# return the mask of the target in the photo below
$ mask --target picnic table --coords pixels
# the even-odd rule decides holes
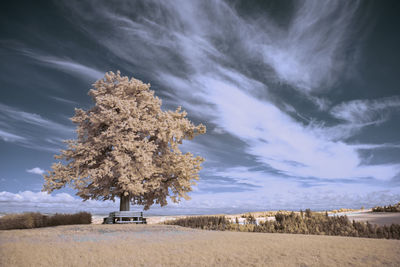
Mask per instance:
[[[147,219],[143,217],[143,212],[125,211],[120,211],[116,212],[111,212],[107,218],[106,216],[103,220],[103,224],[113,224],[117,223],[123,224],[128,223],[143,224],[147,224],[146,220]]]

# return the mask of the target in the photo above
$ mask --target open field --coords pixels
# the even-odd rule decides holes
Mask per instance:
[[[324,236],[278,234],[205,231],[166,225],[72,225],[36,229],[0,231],[0,266],[181,266],[334,266],[400,266],[400,258],[397,254],[400,250],[400,240],[389,240]]]

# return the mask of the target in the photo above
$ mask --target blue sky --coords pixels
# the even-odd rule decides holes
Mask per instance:
[[[53,1],[6,5],[0,17],[0,212],[37,210],[45,212],[87,210],[99,213],[117,209],[119,203],[90,201],[82,204],[71,189],[63,189],[50,195],[40,192],[43,182],[42,175],[54,161],[53,155],[63,148],[62,140],[75,138],[74,126],[69,120],[76,107],[87,109],[93,104],[87,93],[92,83],[103,76],[106,71],[120,70],[123,74],[149,83],[161,99],[165,110],[183,106],[192,122],[206,124],[208,133],[183,144],[183,149],[206,158],[198,185],[191,194],[192,200],[163,208],[155,207],[149,211],[155,214],[210,213],[281,209],[329,209],[343,207],[357,208],[400,202],[400,75],[400,36],[398,31],[400,4],[395,1],[175,1],[123,1]]]

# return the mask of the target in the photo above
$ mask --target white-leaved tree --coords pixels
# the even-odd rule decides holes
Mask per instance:
[[[51,192],[68,184],[77,191],[77,195],[83,199],[114,200],[120,198],[120,210],[129,210],[129,203],[143,205],[146,210],[153,204],[167,205],[168,196],[173,202],[179,202],[182,198],[189,199],[188,195],[199,176],[200,166],[204,159],[200,156],[195,157],[190,153],[182,153],[178,146],[185,139],[192,139],[196,136],[206,132],[205,126],[201,124],[196,126],[186,118],[187,113],[179,108],[175,111],[162,111],[161,106],[161,100],[154,96],[154,91],[150,90],[150,85],[133,78],[123,77],[118,73],[108,72],[103,79],[97,81],[89,92],[95,104],[90,110],[75,109],[75,115],[71,119],[77,127],[77,140],[66,140],[67,148],[54,157],[59,161],[52,165],[52,170],[44,175],[45,181],[43,191]]]

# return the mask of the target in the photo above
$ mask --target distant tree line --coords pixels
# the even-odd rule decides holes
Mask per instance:
[[[399,203],[392,205],[386,206],[382,206],[384,207],[379,206],[372,208],[372,211],[375,212],[400,212],[400,201]]]
[[[390,226],[383,226],[373,225],[368,222],[362,222],[350,221],[346,215],[342,216],[328,216],[328,214],[313,213],[308,209],[298,215],[293,212],[289,214],[277,213],[275,216],[275,221],[267,221],[256,224],[256,219],[250,214],[246,219],[246,223],[242,225],[238,224],[238,219],[232,222],[224,216],[201,216],[182,218],[177,220],[165,222],[166,224],[173,225],[210,230],[249,232],[280,233],[304,234],[323,235],[360,237],[373,238],[400,239],[400,224],[393,224]]]

